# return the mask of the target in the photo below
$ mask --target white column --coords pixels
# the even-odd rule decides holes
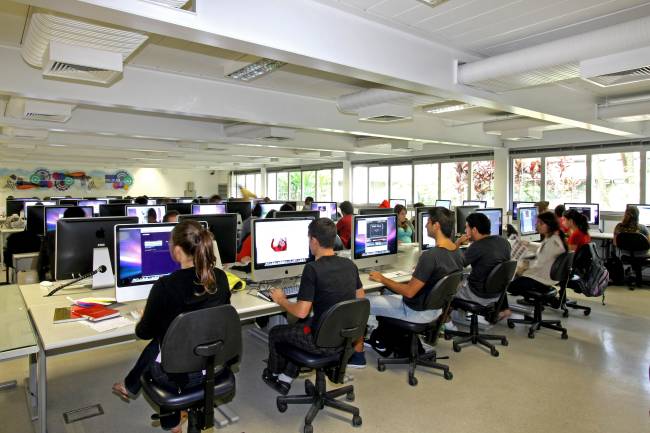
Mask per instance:
[[[343,199],[345,200],[352,201],[352,166],[350,161],[343,161]]]
[[[494,181],[495,185],[495,207],[504,209],[504,214],[509,208],[509,183],[510,175],[509,150],[505,148],[494,149],[495,171],[495,177]]]
[[[258,197],[263,198],[267,196],[267,170],[265,166],[261,166],[261,190],[258,194]]]

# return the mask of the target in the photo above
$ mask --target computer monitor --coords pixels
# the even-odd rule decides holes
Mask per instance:
[[[157,199],[147,199],[147,205],[151,206],[153,205],[157,205],[158,203],[157,204]]]
[[[266,218],[268,213],[272,210],[279,211],[280,209],[284,204],[285,203],[260,203],[261,209],[261,218]]]
[[[191,204],[192,203],[194,199],[192,198],[178,198],[176,202],[177,203],[187,204]]]
[[[451,209],[451,200],[436,200],[435,205],[435,207],[443,207],[447,209]]]
[[[627,204],[626,208],[627,207],[631,206],[635,206],[638,208],[639,212],[639,224],[647,226],[650,226],[650,205],[646,204]]]
[[[485,214],[489,218],[491,225],[491,236],[501,236],[503,227],[503,210],[499,208],[487,208],[485,209],[479,209],[475,212]]]
[[[44,211],[45,228],[45,232],[54,232],[57,227],[57,221],[62,218],[66,210],[75,206],[45,206]],[[91,206],[81,207],[84,212],[87,218],[91,218],[93,215],[93,210]]]
[[[172,259],[169,244],[172,230],[177,223],[164,223],[162,224],[128,224],[115,226],[115,236],[116,296],[117,302],[123,302],[146,299],[153,284],[161,277],[178,270],[181,266]]]
[[[519,207],[520,234],[525,236],[526,235],[531,235],[537,233],[537,226],[536,228],[537,220],[538,210],[536,206],[528,207],[523,207]]]
[[[573,209],[584,215],[587,219],[590,225],[599,225],[599,204],[583,203],[565,203],[564,205],[566,210]]]
[[[275,213],[275,218],[285,218],[306,217],[316,219],[320,218],[321,213],[317,210],[313,210],[309,211],[279,211]]]
[[[535,206],[535,202],[516,201],[512,201],[512,220],[514,221],[518,220],[518,209],[521,207],[533,207]]]
[[[111,203],[107,204],[99,204],[99,215],[103,217],[106,216],[126,216],[125,204],[116,204]]]
[[[486,208],[487,204],[487,201],[477,200],[464,200],[463,202],[463,206],[475,206],[482,209]]]
[[[108,203],[111,204],[132,204],[134,200],[130,199],[109,199]]]
[[[359,269],[390,264],[395,261],[397,252],[397,215],[393,213],[389,215],[357,215],[353,216],[353,244],[352,259]]]
[[[311,209],[319,212],[321,218],[328,218],[334,221],[338,220],[337,219],[337,202],[313,202]]]
[[[207,223],[208,227],[217,243],[219,253],[222,263],[233,263],[236,261],[237,245],[236,239],[237,233],[237,214],[231,213],[224,213],[222,214],[181,215],[179,215],[179,222],[187,220],[203,221]]]
[[[91,272],[95,269],[93,261],[94,248],[106,246],[111,267],[110,275],[115,268],[114,254],[114,227],[118,224],[137,224],[137,217],[98,217],[96,218],[62,218],[57,223],[55,239],[55,280],[72,279]]]
[[[243,222],[251,216],[252,209],[251,206],[251,202],[247,201],[228,201],[226,204],[226,209],[228,213],[239,213]]]
[[[26,217],[26,230],[34,234],[42,236],[45,234],[44,215],[44,206],[40,205],[36,206],[31,206],[27,208]]]
[[[436,246],[435,238],[429,236],[426,226],[428,222],[429,216],[428,210],[423,212],[418,209],[418,214],[417,219],[418,225],[417,229],[418,237],[418,242],[420,250],[423,251]]]
[[[100,211],[99,206],[102,204],[106,204],[108,203],[107,199],[94,199],[92,200],[79,200],[78,203],[79,206],[91,206],[93,207],[93,211],[96,216],[100,216]]]
[[[309,249],[308,226],[314,220],[310,218],[300,218],[264,219],[260,218],[252,220],[252,281],[261,281],[277,279],[301,275],[305,263],[314,259]]]
[[[180,213],[178,214],[184,215],[188,215],[192,214],[192,203],[185,203],[177,202],[175,203],[168,203],[166,206],[167,212],[172,211],[170,210],[175,210]]]
[[[56,201],[26,201],[25,200],[24,205],[23,213],[26,220],[27,221],[28,221],[29,213],[29,208],[34,206],[38,203],[39,203],[43,206],[54,206],[57,204]]]
[[[57,204],[61,206],[78,206],[78,202],[82,199],[76,198],[65,198],[63,199],[59,199],[57,200]]]
[[[394,210],[391,208],[361,208],[357,211],[359,215],[377,215],[394,214]]]
[[[398,204],[402,204],[405,208],[407,204],[407,200],[405,199],[389,199],[389,203],[391,208],[393,208]]]
[[[222,214],[226,213],[226,204],[191,204],[191,213],[195,215],[216,214]]]
[[[476,211],[479,208],[476,206],[456,206],[455,210],[456,218],[456,232],[461,235],[465,233],[466,221],[467,216]]]
[[[14,215],[12,214],[20,215],[21,212],[25,213],[25,204],[28,202],[36,203],[41,200],[33,199],[15,199],[11,200],[6,200],[6,215],[9,216]]]
[[[145,224],[148,222],[148,218],[149,210],[152,208],[156,215],[156,223],[161,223],[165,213],[166,213],[166,205],[126,205],[125,208],[126,216],[137,216],[140,224]]]

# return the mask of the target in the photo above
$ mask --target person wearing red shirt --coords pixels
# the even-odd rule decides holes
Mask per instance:
[[[342,216],[338,221],[336,225],[337,233],[346,249],[350,249],[350,242],[352,234],[352,222],[353,208],[352,204],[348,201],[342,201],[339,206],[342,214]]]
[[[564,213],[564,216],[569,232],[568,244],[571,251],[577,251],[581,246],[591,243],[591,238],[588,232],[589,228],[588,220],[585,216],[574,209],[570,209]]]
[[[569,229],[566,224],[566,220],[564,216],[564,215],[566,211],[565,205],[561,204],[557,206],[556,206],[554,210],[555,215],[559,225],[562,232],[566,234],[568,233]]]

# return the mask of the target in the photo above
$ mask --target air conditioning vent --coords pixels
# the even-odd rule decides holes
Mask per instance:
[[[585,60],[580,62],[580,76],[585,80],[602,87],[608,87],[650,80],[650,46],[637,49],[618,53],[603,57]]]
[[[295,140],[295,130],[290,128],[271,126],[266,126],[246,124],[240,124],[238,125],[227,126],[225,129],[226,136],[234,138],[242,138],[253,139],[263,141],[275,141],[275,142],[291,140]]]
[[[280,142],[285,141],[293,139],[292,138],[284,136],[264,136],[266,137],[261,137],[257,138],[258,140],[271,141]]]
[[[644,67],[603,75],[595,77],[585,78],[585,80],[603,87],[607,87],[638,82],[648,80],[650,79],[650,66],[646,66]]]
[[[18,119],[55,122],[67,122],[71,116],[72,110],[75,106],[70,104],[56,103],[47,101],[31,100],[22,98],[12,97],[7,104],[5,112],[6,116]]]
[[[387,123],[408,120],[412,118],[413,110],[412,106],[407,105],[403,105],[400,103],[380,103],[369,106],[360,108],[358,112],[359,120],[364,121]]]
[[[25,129],[10,127],[3,127],[2,132],[5,136],[19,139],[42,140],[47,139],[48,135],[48,131],[44,130],[35,130]]]
[[[392,122],[406,120],[410,118],[410,117],[397,116],[391,115],[382,115],[380,116],[361,118],[359,120],[369,121],[380,122]]]
[[[186,4],[188,3],[188,0],[147,0],[147,1],[163,6],[165,6],[173,8],[181,8]]]

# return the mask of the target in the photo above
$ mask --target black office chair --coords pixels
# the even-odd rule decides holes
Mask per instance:
[[[616,237],[616,246],[621,252],[621,261],[625,264],[629,264],[635,275],[635,282],[637,287],[641,287],[643,283],[642,269],[650,264],[650,257],[647,252],[650,248],[650,243],[645,235],[641,233],[633,233],[621,232]],[[628,288],[633,291],[634,289],[631,279],[628,279]]]
[[[41,246],[41,239],[38,235],[26,230],[24,231],[14,233],[7,237],[6,242],[6,247],[3,253],[3,259],[6,271],[6,284],[10,284],[10,275],[9,270],[13,265],[13,254],[32,253],[39,253]]]
[[[369,315],[370,305],[367,299],[355,299],[338,303],[330,308],[322,315],[313,337],[316,347],[338,349],[335,353],[327,355],[321,355],[309,353],[289,344],[279,345],[278,350],[284,357],[297,366],[316,370],[316,381],[315,385],[309,380],[305,380],[305,395],[278,396],[276,402],[279,412],[285,412],[289,404],[312,404],[305,418],[304,433],[313,433],[312,423],[318,412],[326,406],[353,414],[352,424],[359,427],[362,423],[362,419],[359,413],[359,409],[336,399],[344,394],[349,402],[354,400],[354,389],[352,385],[345,386],[331,391],[326,391],[326,372],[331,381],[338,383],[343,383],[347,363],[354,350],[354,342],[364,335],[365,329]]]
[[[334,251],[340,251],[345,249],[344,245],[341,239],[338,234],[337,234],[335,238],[334,247]]]
[[[568,339],[568,334],[566,328],[562,327],[560,320],[543,320],[542,313],[545,305],[557,300],[558,293],[554,286],[549,286],[544,290],[537,290],[529,291],[523,294],[524,298],[534,305],[534,311],[533,316],[525,315],[524,319],[508,319],[507,324],[509,328],[514,328],[516,323],[531,325],[527,336],[531,339],[535,337],[535,332],[542,327],[555,330],[560,331],[562,339]],[[550,272],[550,278],[555,281],[559,281],[560,290],[566,291],[566,286],[572,272],[573,252],[565,252],[557,257],[552,266]]]
[[[456,353],[461,351],[461,344],[470,343],[474,345],[480,344],[490,349],[491,355],[497,357],[499,353],[495,346],[487,340],[499,340],[503,346],[508,346],[508,339],[504,336],[496,335],[480,334],[478,323],[478,316],[489,317],[494,317],[498,312],[504,296],[506,296],[506,290],[508,285],[514,276],[516,269],[518,263],[514,260],[501,263],[494,267],[486,279],[485,286],[486,293],[496,295],[501,294],[498,300],[485,306],[468,300],[454,298],[451,305],[452,309],[460,309],[471,313],[470,326],[469,332],[445,330],[445,339],[449,339],[452,335],[460,337],[453,340],[453,349]]]
[[[144,394],[157,409],[158,413],[184,410],[188,410],[188,433],[197,433],[214,425],[214,406],[228,402],[235,396],[235,378],[230,366],[238,361],[241,354],[242,344],[240,319],[234,307],[229,304],[180,314],[171,324],[162,343],[162,369],[169,374],[182,374],[206,370],[205,380],[202,384],[182,391],[165,388],[154,382],[148,370],[142,375],[141,380]]]
[[[447,365],[436,363],[437,359],[447,359],[445,358],[438,358],[436,352],[419,354],[418,334],[426,334],[436,338],[442,325],[442,320],[435,319],[428,323],[414,323],[389,317],[377,316],[377,319],[381,326],[393,327],[407,332],[410,340],[410,352],[408,357],[398,358],[378,358],[378,371],[384,371],[387,364],[396,365],[406,364],[409,366],[408,373],[408,383],[412,386],[416,386],[418,382],[415,373],[416,366],[420,366],[442,370],[445,379],[450,380],[454,377]],[[426,299],[425,304],[427,310],[442,309],[441,318],[446,318],[454,295],[460,283],[462,276],[462,272],[456,272],[441,278],[432,289]]]
[[[580,305],[577,300],[569,300],[566,288],[572,288],[579,294],[579,280],[585,280],[586,274],[590,269],[592,260],[598,255],[594,243],[589,243],[582,246],[575,252],[572,269],[572,274],[565,289],[561,289],[559,293],[560,301],[560,308],[563,312],[563,317],[568,317],[569,313],[568,308],[582,310],[584,315],[587,316],[591,314],[591,307]],[[604,306],[605,295],[603,291],[602,300]]]

